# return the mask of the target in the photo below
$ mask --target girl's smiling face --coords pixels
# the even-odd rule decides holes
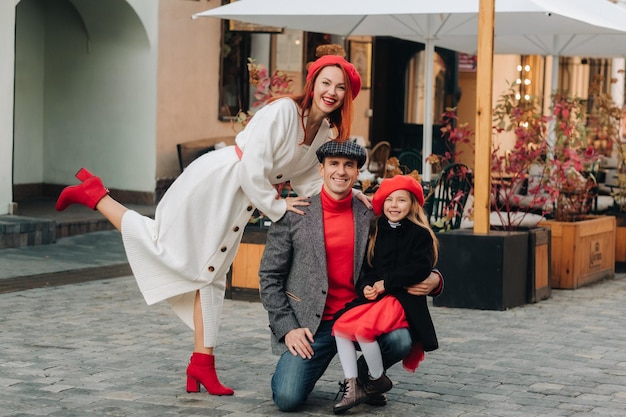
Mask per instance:
[[[330,114],[342,105],[344,100],[346,89],[345,84],[344,73],[339,67],[333,66],[327,66],[322,69],[315,80],[312,103],[313,108],[325,114]]]
[[[410,192],[406,190],[396,190],[390,194],[385,200],[383,206],[383,211],[388,220],[392,222],[398,222],[405,218],[409,213],[412,202]]]

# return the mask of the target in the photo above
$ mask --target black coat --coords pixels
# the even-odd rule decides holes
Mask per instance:
[[[369,302],[363,295],[363,288],[383,279],[386,293],[395,296],[404,309],[412,337],[414,342],[422,342],[425,351],[431,351],[438,348],[438,343],[433,323],[428,309],[426,296],[416,296],[408,294],[405,287],[421,282],[429,276],[432,271],[434,261],[433,242],[431,235],[427,230],[406,219],[401,222],[401,226],[392,229],[386,218],[382,217],[378,220],[379,226],[374,255],[372,262],[373,267],[369,265],[366,259],[361,270],[361,275],[356,285],[356,290],[359,297],[346,306],[348,308]]]

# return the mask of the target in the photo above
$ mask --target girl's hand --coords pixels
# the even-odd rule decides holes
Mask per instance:
[[[375,282],[373,287],[377,294],[378,295],[385,293],[384,280],[380,280]]]
[[[309,206],[310,204],[309,197],[303,197],[297,196],[299,197],[286,197],[285,199],[287,203],[287,211],[291,211],[297,214],[303,215],[306,213],[299,209],[295,207],[298,206]]]
[[[364,287],[363,292],[365,298],[369,300],[374,300],[377,298],[378,294],[377,292],[372,286],[368,285]]]

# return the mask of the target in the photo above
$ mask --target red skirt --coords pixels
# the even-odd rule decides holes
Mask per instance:
[[[374,342],[378,336],[389,333],[395,330],[409,327],[403,307],[395,297],[388,295],[376,302],[359,305],[345,312],[334,322],[332,334],[347,339],[358,342],[357,338],[363,341]],[[413,344],[412,348],[408,355],[403,359],[403,366],[407,371],[414,372],[424,358],[424,353],[422,344],[418,342]]]
[[[408,323],[402,306],[395,297],[388,295],[376,302],[363,304],[350,309],[341,315],[335,322],[333,328],[333,334],[354,341],[358,341],[357,338],[363,341],[373,342],[379,336],[401,328],[408,328]]]

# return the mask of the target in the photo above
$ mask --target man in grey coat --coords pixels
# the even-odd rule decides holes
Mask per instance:
[[[333,315],[356,296],[354,285],[359,276],[366,250],[369,228],[373,215],[372,211],[352,195],[352,187],[366,158],[365,149],[349,140],[343,143],[327,142],[318,149],[319,171],[323,179],[322,193],[310,199],[310,205],[302,208],[304,215],[288,212],[270,227],[259,271],[261,301],[268,312],[273,353],[280,356],[271,383],[274,402],[281,411],[293,411],[303,404],[336,353],[336,343],[331,333]],[[412,341],[408,329],[399,329],[378,338],[385,369],[402,360],[411,349]],[[406,290],[415,295],[438,295],[444,285],[441,276],[434,272],[428,279]],[[368,401],[373,404],[384,405],[386,400],[383,394]],[[359,361],[362,369],[365,362]],[[359,371],[367,372],[366,368]]]

